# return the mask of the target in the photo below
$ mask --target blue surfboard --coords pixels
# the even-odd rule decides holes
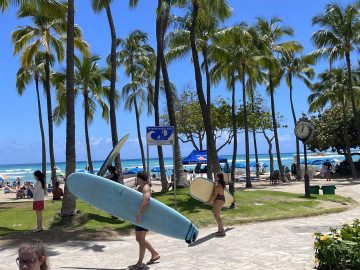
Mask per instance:
[[[108,168],[112,163],[116,156],[119,152],[121,148],[122,147],[129,136],[131,134],[126,134],[115,146],[108,156],[105,160],[100,169],[97,175],[104,176]]]
[[[140,218],[140,224],[136,224],[136,220],[137,214],[141,206],[143,198],[143,194],[113,181],[99,176],[83,173],[73,173],[67,178],[66,183],[70,192],[80,199],[110,214],[147,229],[167,236],[179,239],[184,239],[188,244],[196,240],[198,234],[198,230],[195,225],[191,223],[188,219],[173,209],[155,199],[151,198],[146,210],[142,214]]]

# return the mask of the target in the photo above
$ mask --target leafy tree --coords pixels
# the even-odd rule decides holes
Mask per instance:
[[[105,78],[106,69],[98,67],[97,62],[102,57],[95,55],[89,57],[85,56],[81,59],[75,57],[75,75],[74,79],[75,85],[74,99],[78,98],[79,93],[83,98],[84,120],[85,136],[87,155],[90,173],[94,174],[91,154],[91,150],[89,137],[88,126],[93,120],[96,109],[96,103],[98,103],[102,109],[102,117],[108,122],[108,107],[102,97],[106,95],[105,91],[108,90],[101,85]],[[54,110],[54,120],[55,124],[60,125],[66,117],[66,88],[63,86],[66,78],[66,73],[54,73],[54,82],[57,87],[57,101],[58,105]]]
[[[197,98],[197,94],[192,90],[190,85],[185,85],[180,96],[176,100],[175,109],[176,107],[176,121],[177,121],[180,138],[183,143],[191,142],[195,150],[204,150],[203,145],[203,141],[205,137],[205,130],[202,118],[200,106]],[[231,143],[233,136],[231,128],[231,107],[226,100],[223,99],[219,96],[213,104],[211,104],[212,121],[212,125],[214,128],[214,135],[215,140],[224,136],[227,132],[228,138],[222,145],[217,148],[217,152],[223,148],[227,144]],[[168,119],[167,115],[162,115],[162,121],[165,125],[168,124]]]
[[[160,73],[160,67],[162,73],[165,92],[170,125],[174,127],[174,141],[175,169],[174,173],[175,177],[175,183],[180,186],[187,186],[187,180],[183,168],[181,153],[178,135],[178,131],[175,114],[174,103],[174,95],[171,89],[171,85],[167,69],[167,65],[165,60],[164,51],[165,47],[164,42],[164,36],[168,27],[168,22],[171,6],[175,4],[180,4],[186,0],[158,0],[157,16],[156,23],[157,56],[157,65],[156,69],[154,106],[155,112],[155,124],[159,124],[158,104]],[[162,150],[158,147],[159,158],[161,158]],[[164,169],[161,169],[161,174],[165,175]],[[160,168],[164,167],[160,159]]]
[[[139,119],[141,111],[142,102],[142,98],[140,95],[140,104],[138,104],[137,97],[140,92],[136,89],[137,81],[137,73],[141,67],[139,64],[139,61],[143,61],[150,53],[153,53],[153,50],[150,45],[146,44],[146,42],[148,39],[147,34],[139,30],[134,30],[124,39],[118,39],[118,46],[122,49],[118,53],[118,62],[124,65],[126,72],[127,76],[131,78],[131,84],[129,84],[123,88],[123,95],[124,97],[128,96],[127,102],[125,104],[125,108],[131,111],[134,106],[135,113],[136,117],[138,137],[141,153],[144,171],[146,171],[145,157],[143,144],[142,142],[140,124]],[[133,92],[130,96],[130,89]],[[143,94],[145,92],[141,92]]]
[[[277,129],[276,113],[274,99],[275,88],[280,84],[280,79],[282,75],[282,71],[277,54],[285,50],[292,48],[292,50],[297,51],[301,50],[301,45],[294,41],[290,41],[282,43],[279,43],[280,39],[285,36],[292,36],[294,31],[289,27],[285,27],[281,25],[282,19],[274,17],[269,21],[261,18],[257,18],[258,22],[256,26],[257,30],[258,30],[262,45],[263,53],[259,60],[262,65],[268,72],[268,86],[267,90],[271,99],[271,110],[273,122],[273,128],[275,139],[275,144],[276,148],[278,165],[282,181],[287,181],[284,175],[281,159],[281,156],[279,143]]]
[[[272,114],[270,110],[266,105],[264,98],[260,94],[255,94],[253,99],[249,106],[253,107],[253,110],[250,111],[248,116],[250,128],[254,130],[263,134],[268,144],[268,152],[270,160],[270,175],[272,175],[274,170],[272,148],[272,142],[275,137],[275,134],[269,135],[268,131],[273,132],[273,123]],[[277,128],[285,128],[288,126],[280,124],[283,122],[283,116],[278,113],[277,112],[276,117]],[[239,125],[241,126],[244,124],[240,121]]]
[[[37,96],[38,112],[39,123],[42,143],[42,171],[46,176],[46,153],[45,138],[42,119],[42,115],[40,98],[39,91],[39,82],[44,86],[45,76],[45,54],[40,52],[35,55],[33,63],[31,63],[27,69],[22,67],[20,67],[17,73],[16,78],[16,86],[18,95],[22,96],[23,93],[28,85],[35,81],[36,92]],[[50,62],[53,63],[54,59],[52,55],[50,57]]]
[[[295,78],[299,79],[305,83],[309,87],[311,87],[311,82],[307,79],[313,79],[315,74],[314,70],[309,66],[314,64],[314,58],[309,56],[305,57],[297,57],[294,49],[290,48],[289,50],[283,50],[281,55],[280,62],[285,71],[283,76],[285,77],[287,85],[288,85],[290,94],[290,101],[294,125],[296,125],[297,121],[296,115],[295,113],[292,95],[293,93],[293,79]],[[299,140],[300,139],[296,138],[296,143],[297,165],[297,179],[301,179],[300,155]]]
[[[312,22],[313,25],[319,25],[324,28],[321,29],[312,34],[312,40],[319,49],[313,52],[312,55],[317,58],[326,57],[329,59],[330,65],[334,60],[341,59],[346,59],[348,78],[347,85],[348,83],[348,89],[350,93],[351,104],[354,115],[357,134],[358,145],[360,145],[360,129],[352,81],[352,74],[350,53],[357,48],[360,42],[360,38],[358,34],[360,30],[359,9],[359,4],[347,4],[346,6],[339,3],[327,4],[324,14],[319,14],[313,17]]]
[[[218,156],[216,150],[216,143],[212,135],[212,129],[211,122],[210,113],[208,109],[203,90],[202,82],[202,78],[199,61],[198,52],[196,41],[197,31],[196,32],[198,22],[200,25],[199,18],[201,20],[201,16],[199,17],[199,9],[205,9],[205,6],[209,7],[209,10],[212,10],[216,11],[215,14],[223,14],[224,11],[227,10],[228,5],[227,1],[221,0],[207,1],[195,0],[191,0],[192,7],[191,14],[192,18],[190,30],[190,41],[191,47],[192,57],[195,73],[196,87],[199,101],[201,108],[207,139],[207,144],[208,158],[211,162],[208,165],[208,178],[212,178],[212,173],[220,170],[220,166],[218,162]]]
[[[63,42],[66,38],[65,34],[67,27],[65,12],[60,12],[53,16],[51,16],[43,12],[34,5],[27,4],[23,4],[17,12],[18,18],[30,18],[34,26],[18,26],[19,29],[12,32],[11,35],[11,40],[14,45],[14,55],[15,55],[22,51],[21,58],[21,65],[26,68],[30,65],[35,54],[43,48],[45,52],[45,85],[47,101],[49,138],[49,143],[51,171],[51,178],[54,185],[57,179],[53,146],[53,135],[52,112],[50,85],[50,55],[52,50],[56,51],[57,61],[62,62],[64,58],[64,49]],[[85,53],[87,52],[88,44],[82,41],[82,35],[80,29],[76,27],[76,36],[78,38],[74,41],[76,46]]]
[[[324,107],[330,101],[332,106],[339,106],[342,110],[342,129],[344,133],[343,136],[345,143],[346,156],[351,168],[354,180],[357,176],[356,170],[351,156],[350,143],[348,133],[348,124],[347,115],[346,111],[348,110],[348,100],[350,100],[349,93],[347,86],[347,75],[344,69],[339,68],[337,69],[327,70],[318,76],[320,82],[314,83],[312,90],[313,94],[310,95],[308,99],[309,103],[310,103],[309,112],[313,112]],[[353,89],[358,98],[360,94],[360,88],[354,85]],[[353,75],[353,80],[357,79],[357,77]]]
[[[111,42],[110,65],[110,75],[111,73],[110,82],[110,95],[109,99],[110,109],[110,123],[113,148],[118,142],[117,128],[116,119],[116,115],[115,111],[116,107],[115,101],[116,95],[115,86],[117,78],[116,71],[117,66],[116,55],[116,31],[114,23],[110,5],[114,0],[92,0],[92,7],[95,13],[99,13],[105,9],[107,16],[108,21],[111,35]],[[115,157],[115,164],[117,171],[119,174],[120,181],[123,181],[120,153]],[[129,0],[129,7],[136,7],[138,3],[138,0]]]

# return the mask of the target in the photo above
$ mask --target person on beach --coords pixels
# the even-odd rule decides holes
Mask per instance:
[[[218,225],[218,231],[215,236],[225,236],[226,234],[223,225],[221,217],[220,218],[221,209],[225,202],[225,198],[224,194],[225,190],[225,183],[223,173],[219,172],[215,174],[215,179],[216,183],[214,189],[213,196],[204,204],[208,204],[213,201],[214,201],[212,211]]]
[[[47,260],[46,251],[44,245],[39,241],[34,240],[32,241],[28,241],[21,243],[21,244],[18,251],[18,259],[17,257],[16,262],[18,265],[20,270],[49,270],[49,264]]]
[[[329,163],[329,159],[328,161],[327,159],[325,163],[323,163],[325,175],[326,175],[326,181],[331,181],[330,178],[331,168],[332,166],[330,162]]]
[[[52,190],[53,198],[53,200],[57,200],[62,199],[60,198],[64,195],[63,192],[62,188],[60,188],[60,185],[58,181],[56,182],[55,183],[55,184]]]
[[[147,234],[148,230],[137,225],[135,227],[136,242],[137,241],[139,245],[139,258],[137,263],[130,269],[134,270],[144,268],[143,261],[146,249],[148,249],[151,253],[151,259],[146,264],[151,264],[160,259],[159,253],[151,246],[150,242],[145,239]],[[139,185],[138,191],[143,193],[143,200],[140,208],[137,215],[136,220],[136,224],[140,224],[141,215],[146,209],[149,203],[151,195],[151,189],[147,182],[148,177],[147,173],[143,171],[139,171],[137,174],[137,181]]]
[[[116,173],[116,168],[114,166],[110,165],[108,168],[109,174],[106,176],[104,177],[106,178],[116,182],[118,182],[118,177],[119,179],[117,172]]]
[[[37,180],[33,188],[31,185],[28,186],[30,191],[33,193],[33,208],[36,212],[37,220],[37,228],[32,232],[39,232],[43,231],[42,224],[42,212],[44,209],[44,196],[46,192],[45,175],[40,171],[38,170],[34,172],[34,179]]]

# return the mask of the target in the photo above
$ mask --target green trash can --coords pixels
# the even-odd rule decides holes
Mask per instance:
[[[322,186],[321,189],[323,190],[323,194],[325,195],[328,194],[335,195],[335,189],[336,189],[335,185],[330,185],[332,186]]]
[[[319,192],[320,186],[316,185],[318,186],[310,186],[310,194],[319,194]]]

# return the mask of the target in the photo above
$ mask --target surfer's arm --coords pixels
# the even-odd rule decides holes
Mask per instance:
[[[137,215],[136,222],[138,225],[140,222],[140,216],[146,209],[149,203],[150,198],[151,196],[150,187],[147,187],[143,189],[143,199],[142,204],[139,211]]]
[[[214,200],[218,192],[218,185],[215,185],[213,194],[211,198],[206,202],[205,203],[205,204],[209,204],[210,202]]]

